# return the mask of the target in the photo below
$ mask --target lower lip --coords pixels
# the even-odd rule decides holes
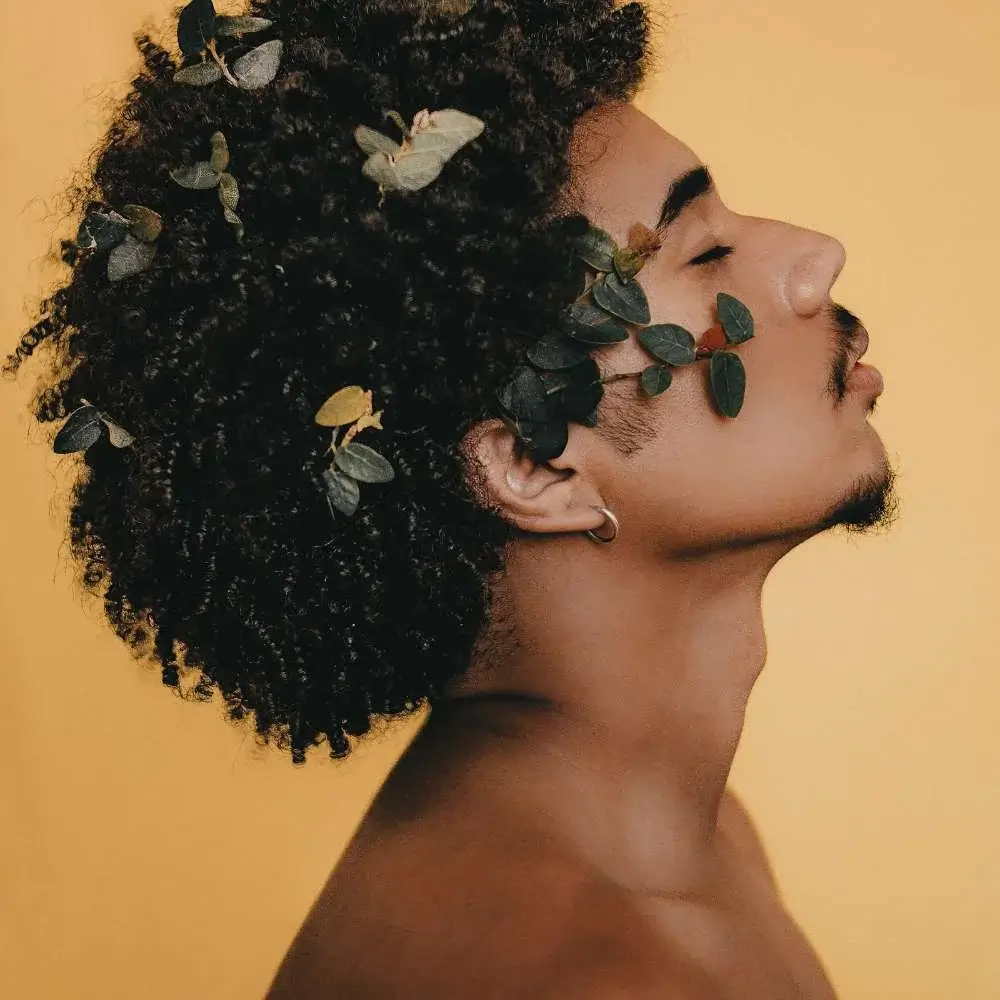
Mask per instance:
[[[851,391],[855,391],[872,393],[877,395],[882,393],[884,389],[884,382],[882,374],[872,366],[857,362],[847,375],[846,388]]]

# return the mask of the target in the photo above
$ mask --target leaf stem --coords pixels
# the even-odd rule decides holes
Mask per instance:
[[[607,384],[615,382],[622,381],[637,377],[641,377],[644,373],[640,370],[639,372],[619,373],[604,377],[599,381],[603,384]],[[720,353],[726,349],[719,349],[703,347],[699,347],[696,351],[696,355],[695,360],[706,360],[716,353]],[[675,364],[668,367],[678,367]]]
[[[223,56],[218,53],[215,44],[215,38],[208,40],[206,48],[214,60],[220,68],[226,80],[235,86],[240,87],[239,81],[233,76],[225,62]]]

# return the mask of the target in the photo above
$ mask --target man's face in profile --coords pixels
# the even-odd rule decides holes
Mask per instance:
[[[633,380],[611,384],[602,413],[641,429],[638,450],[624,455],[599,434],[586,435],[586,466],[606,501],[641,544],[676,553],[784,537],[806,536],[838,523],[858,530],[888,523],[894,510],[893,477],[881,439],[867,420],[882,388],[879,374],[865,365],[850,371],[868,336],[851,312],[832,303],[831,289],[845,263],[845,250],[835,239],[781,222],[739,215],[726,206],[696,154],[633,107],[625,105],[589,118],[579,126],[574,145],[573,195],[581,211],[624,246],[636,222],[665,232],[664,244],[638,277],[648,296],[653,323],[679,323],[698,338],[717,323],[716,296],[722,290],[745,302],[755,317],[756,337],[737,348],[747,371],[746,403],[737,418],[721,417],[711,401],[707,362],[674,369],[673,385],[659,397],[646,398]],[[652,359],[634,339],[595,354],[605,374],[641,371]]]

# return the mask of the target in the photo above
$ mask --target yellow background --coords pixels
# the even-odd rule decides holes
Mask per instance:
[[[1000,7],[995,0],[843,0],[835,4],[780,0],[676,0],[660,44],[661,66],[640,104],[709,161],[732,207],[828,231],[847,244],[850,260],[834,295],[861,316],[872,333],[871,359],[886,373],[887,391],[875,420],[900,469],[904,516],[893,534],[871,540],[816,539],[781,564],[765,593],[771,657],[753,702],[735,779],[758,819],[789,902],[821,952],[845,1000],[984,1000],[1000,996],[1000,794],[997,505],[1000,420],[996,415],[1000,343],[998,160],[1000,153]],[[66,475],[22,414],[33,373],[16,386],[0,385],[0,516],[4,537],[0,600],[0,900],[0,994],[3,998],[249,1000],[262,994],[289,941],[381,779],[415,729],[414,722],[364,747],[346,767],[317,757],[301,772],[220,719],[217,706],[183,705],[140,668],[69,585],[54,489]],[[7,5],[0,40],[0,331],[10,348],[51,272],[42,261],[60,224],[58,193],[98,136],[110,100],[134,64],[129,35],[142,18],[168,12],[159,0],[41,0]]]

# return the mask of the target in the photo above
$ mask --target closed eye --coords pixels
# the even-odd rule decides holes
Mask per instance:
[[[689,266],[701,266],[724,258],[733,253],[733,247],[717,245],[709,250],[697,256],[689,262]]]

